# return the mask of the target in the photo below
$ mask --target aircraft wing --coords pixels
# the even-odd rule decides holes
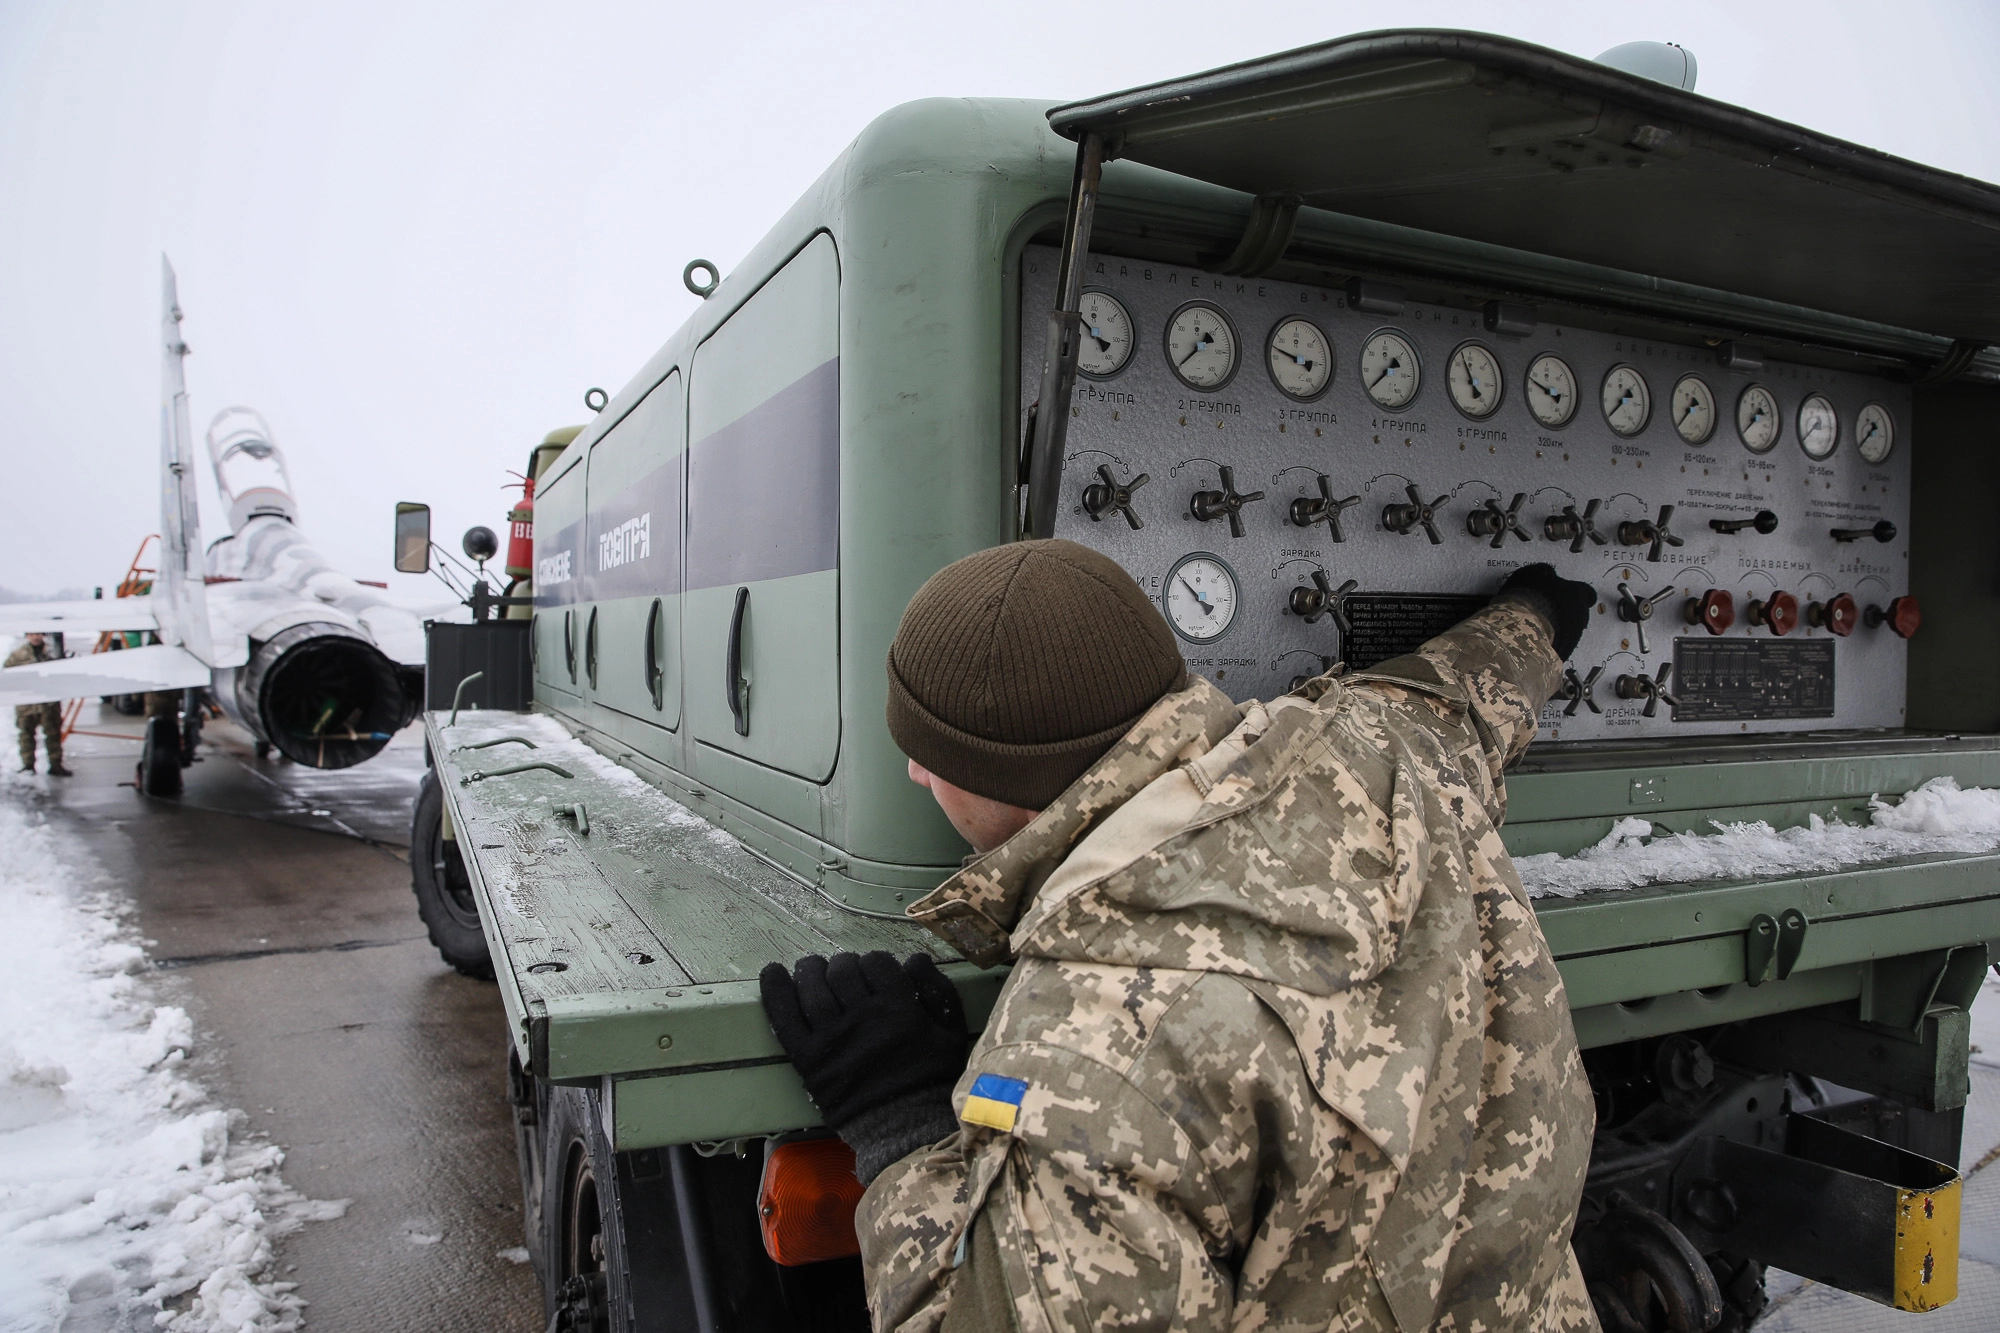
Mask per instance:
[[[150,596],[141,595],[127,598],[6,604],[0,606],[0,638],[33,632],[50,633],[95,633],[107,631],[152,631],[158,627]]]
[[[55,702],[73,698],[208,686],[212,670],[187,650],[175,645],[158,644],[115,652],[97,653],[0,669],[0,706]]]

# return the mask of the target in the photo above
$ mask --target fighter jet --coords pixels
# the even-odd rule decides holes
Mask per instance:
[[[225,408],[206,433],[208,457],[230,522],[230,534],[202,548],[177,290],[174,271],[163,255],[161,454],[161,552],[151,594],[117,599],[0,606],[0,635],[142,631],[157,635],[158,643],[0,670],[0,705],[204,687],[227,715],[259,741],[300,763],[331,769],[351,766],[376,754],[414,715],[422,698],[424,633],[419,614],[332,567],[306,537],[283,454],[263,417],[248,408]]]

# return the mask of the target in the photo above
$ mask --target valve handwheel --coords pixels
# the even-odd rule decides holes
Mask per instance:
[[[1815,628],[1824,628],[1836,637],[1845,637],[1853,632],[1860,617],[1859,607],[1852,595],[1841,593],[1833,596],[1823,603],[1815,601],[1809,604],[1806,615],[1807,623]]]
[[[1497,497],[1486,500],[1481,507],[1470,512],[1467,517],[1467,531],[1475,537],[1491,537],[1490,547],[1500,550],[1509,532],[1524,543],[1531,540],[1529,533],[1521,526],[1519,515],[1527,493],[1516,493],[1507,507],[1503,511]]]
[[[1712,635],[1720,635],[1733,626],[1736,618],[1732,593],[1724,590],[1712,589],[1697,598],[1689,598],[1684,605],[1684,617],[1689,624],[1700,626]]]
[[[1082,498],[1083,507],[1093,522],[1100,521],[1105,514],[1114,511],[1121,512],[1132,529],[1137,530],[1143,527],[1143,523],[1132,507],[1132,493],[1149,482],[1149,474],[1139,473],[1128,482],[1120,484],[1109,466],[1101,463],[1096,469],[1102,481],[1091,483],[1085,487]]]
[[[1870,604],[1864,615],[1864,623],[1873,629],[1885,624],[1898,636],[1905,639],[1913,637],[1920,627],[1922,620],[1920,605],[1915,597],[1906,595],[1891,600],[1886,609]]]
[[[1549,516],[1544,522],[1543,529],[1546,539],[1556,542],[1568,542],[1571,553],[1581,553],[1586,540],[1600,546],[1608,544],[1608,539],[1596,529],[1594,520],[1601,503],[1600,499],[1590,499],[1580,515],[1573,504],[1566,505],[1560,514]]]
[[[1776,636],[1784,636],[1797,627],[1800,613],[1797,598],[1789,592],[1773,591],[1767,599],[1753,599],[1748,602],[1746,615],[1750,624],[1763,626]]]
[[[1441,537],[1435,525],[1436,510],[1446,503],[1448,496],[1442,494],[1428,503],[1423,502],[1421,493],[1415,483],[1409,483],[1405,489],[1410,503],[1385,505],[1382,514],[1382,524],[1385,529],[1406,536],[1421,525],[1432,545],[1441,544]]]
[[[1345,599],[1358,587],[1358,582],[1350,578],[1337,588],[1332,587],[1325,571],[1315,569],[1312,574],[1313,586],[1299,585],[1291,591],[1288,601],[1289,609],[1310,625],[1329,614],[1344,637],[1351,634],[1351,627],[1345,615]]]
[[[1192,498],[1190,509],[1196,519],[1205,522],[1227,517],[1232,538],[1241,538],[1245,532],[1240,515],[1243,506],[1264,498],[1264,491],[1241,493],[1236,490],[1232,467],[1222,465],[1219,469],[1221,489],[1214,491],[1197,491]]]
[[[1344,534],[1340,525],[1340,514],[1361,501],[1359,494],[1337,499],[1333,498],[1330,479],[1326,474],[1320,474],[1315,478],[1321,496],[1317,499],[1303,497],[1293,500],[1289,508],[1289,519],[1295,526],[1309,527],[1318,522],[1325,522],[1329,527],[1332,542],[1344,543]]]
[[[1621,522],[1617,528],[1618,544],[1626,546],[1650,546],[1649,554],[1645,557],[1648,563],[1657,563],[1662,560],[1662,544],[1679,548],[1684,544],[1683,539],[1671,531],[1670,524],[1677,506],[1669,504],[1661,506],[1657,518],[1651,521],[1643,520]]]

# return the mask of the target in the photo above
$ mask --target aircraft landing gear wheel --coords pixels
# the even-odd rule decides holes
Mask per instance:
[[[181,751],[181,734],[176,719],[164,716],[154,716],[147,721],[136,777],[137,787],[144,795],[158,797],[179,795],[183,790]]]
[[[443,797],[434,769],[426,772],[419,786],[412,817],[411,846],[412,885],[429,937],[443,959],[461,974],[478,979],[494,980],[494,968],[482,929],[470,879],[456,842],[444,839]]]

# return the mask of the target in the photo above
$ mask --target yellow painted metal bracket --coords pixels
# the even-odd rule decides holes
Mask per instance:
[[[1932,1189],[1902,1189],[1897,1196],[1894,1262],[1893,1307],[1916,1312],[1934,1311],[1957,1297],[1962,1178],[1954,1177],[1949,1183]]]

